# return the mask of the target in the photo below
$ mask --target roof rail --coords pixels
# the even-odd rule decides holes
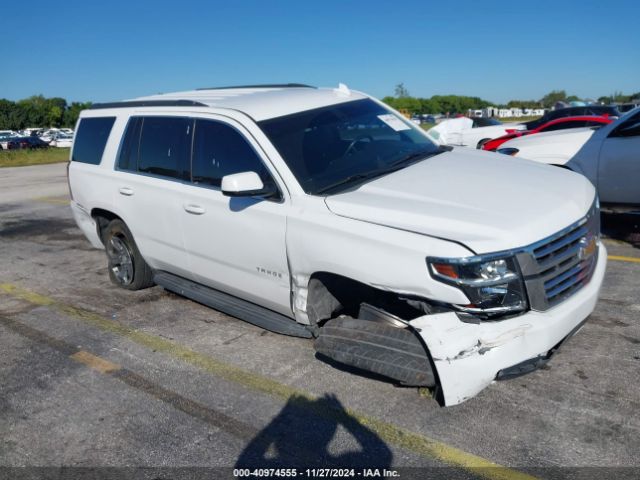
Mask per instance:
[[[207,105],[202,103],[190,100],[141,100],[137,101],[128,101],[104,103],[94,103],[90,108],[91,110],[96,109],[124,108],[133,107],[148,107],[152,106],[165,107],[185,107],[190,106],[207,107]]]
[[[230,86],[203,88],[197,88],[198,91],[203,90],[213,90],[236,89],[247,89],[270,88],[317,88],[317,87],[305,84],[295,83],[287,83],[285,84],[264,84],[250,85],[234,86]]]

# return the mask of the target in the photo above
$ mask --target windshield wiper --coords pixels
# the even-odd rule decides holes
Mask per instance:
[[[422,159],[420,160],[426,159],[433,156],[441,153],[447,150],[439,149],[435,151],[432,150],[415,152],[403,157],[396,161],[391,164],[390,167],[395,167],[409,163],[415,160]]]
[[[355,174],[347,177],[331,184],[320,189],[315,192],[317,194],[327,193],[337,187],[354,182],[355,181],[363,179],[372,178],[376,172],[375,170],[374,172]]]
[[[428,151],[415,152],[392,163],[387,167],[365,173],[354,174],[322,188],[314,192],[317,194],[321,194],[326,193],[340,186],[348,184],[359,180],[372,179],[381,176],[403,169],[410,163],[415,163],[414,161],[418,159],[426,159],[448,150],[444,149],[439,149],[435,151],[430,150]]]

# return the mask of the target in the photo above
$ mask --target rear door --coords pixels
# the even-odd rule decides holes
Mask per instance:
[[[598,169],[598,188],[601,201],[609,203],[640,204],[640,112],[637,113],[616,127],[604,140],[600,153]]]
[[[164,270],[186,277],[190,276],[187,257],[180,225],[182,213],[182,198],[191,144],[192,121],[189,117],[150,115],[130,117],[116,164],[114,201],[118,211],[129,228],[145,260],[155,269]]]
[[[222,176],[249,171],[257,172],[264,183],[276,182],[274,172],[268,166],[268,161],[257,143],[239,123],[221,116],[195,119],[191,174],[185,188],[181,216],[191,271],[198,282],[259,304],[286,315],[291,315],[290,284],[285,239],[288,203],[284,198],[272,199],[223,196],[220,188]]]

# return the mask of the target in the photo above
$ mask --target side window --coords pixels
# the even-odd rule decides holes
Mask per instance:
[[[138,172],[173,178],[183,179],[185,175],[185,169],[189,156],[192,120],[184,117],[143,117],[138,157]]]
[[[634,115],[626,120],[613,130],[613,132],[608,136],[615,137],[633,137],[640,136],[640,112]]]
[[[193,147],[192,167],[191,174],[193,183],[209,185],[220,187],[222,176],[249,171],[256,172],[265,184],[274,182],[268,171],[257,154],[248,142],[235,128],[220,122],[208,120],[196,120]]]
[[[561,110],[555,110],[553,111],[552,111],[547,114],[548,116],[546,120],[548,123],[548,121],[552,121],[562,117],[563,115]]]
[[[85,118],[81,119],[75,138],[73,149],[72,161],[96,165],[100,164],[108,138],[116,117],[95,117],[93,118]]]
[[[123,140],[120,149],[118,164],[118,170],[137,171],[140,140],[140,135],[142,123],[142,117],[131,117],[127,125]]]

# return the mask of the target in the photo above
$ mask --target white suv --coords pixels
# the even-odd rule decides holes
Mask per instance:
[[[341,362],[388,376],[402,384],[435,387],[443,404],[454,405],[471,397],[494,380],[525,373],[543,364],[561,343],[580,327],[594,308],[605,271],[606,250],[599,240],[599,210],[594,188],[582,175],[488,152],[437,146],[416,126],[374,98],[344,87],[323,89],[291,84],[199,90],[153,96],[120,103],[95,105],[80,115],[69,170],[72,210],[77,223],[94,246],[106,250],[111,281],[130,290],[158,285],[272,331],[314,339],[317,352]]]

